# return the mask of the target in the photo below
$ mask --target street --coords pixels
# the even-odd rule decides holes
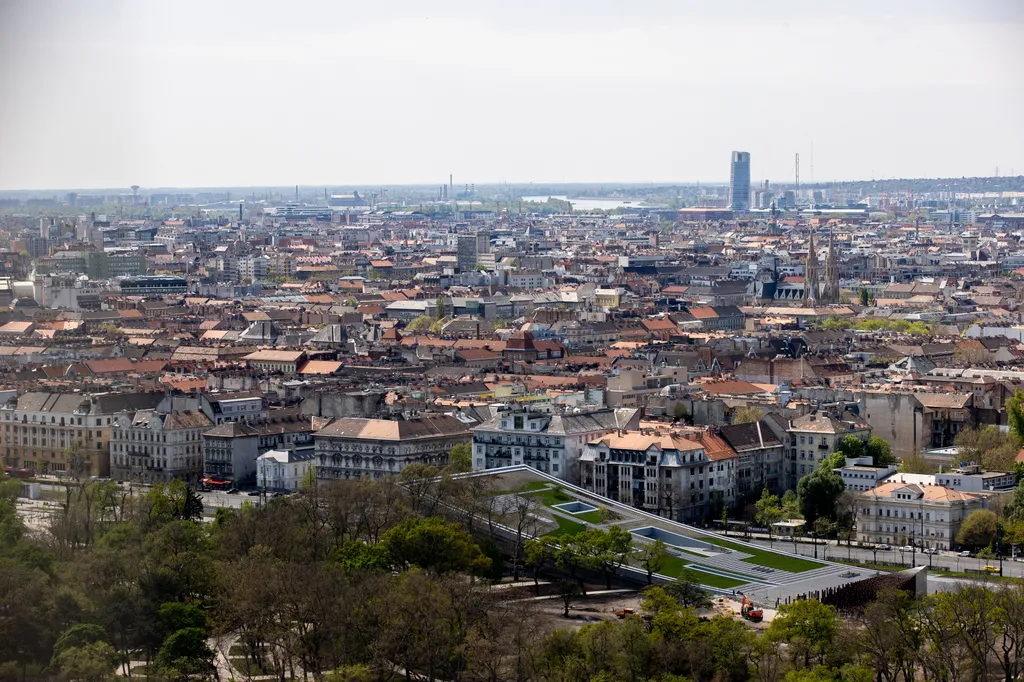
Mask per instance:
[[[816,548],[818,558],[835,561],[853,561],[865,564],[879,563],[888,565],[897,564],[909,568],[915,566],[928,566],[932,569],[956,572],[964,572],[968,569],[979,571],[984,565],[1000,566],[998,559],[986,560],[971,557],[958,557],[955,552],[944,552],[934,555],[926,555],[919,550],[915,553],[909,552],[901,552],[896,546],[889,550],[875,550],[854,546],[848,548],[844,542],[838,546],[835,541],[819,541]],[[815,548],[810,542],[772,541],[758,538],[751,541],[755,545],[814,558]],[[1024,577],[1024,563],[1007,559],[1002,562],[1003,576]]]

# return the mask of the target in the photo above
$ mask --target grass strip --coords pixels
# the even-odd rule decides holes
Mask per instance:
[[[795,557],[791,557],[786,555],[737,544],[720,538],[713,538],[703,537],[702,539],[718,546],[751,555],[740,560],[741,561],[777,570],[781,570],[793,573],[799,573],[824,567],[825,564],[811,560]]]

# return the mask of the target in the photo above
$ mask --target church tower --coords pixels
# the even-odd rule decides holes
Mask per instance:
[[[817,260],[814,246],[813,233],[812,229],[809,238],[808,254],[806,259],[805,270],[804,298],[806,302],[811,303],[816,302],[818,298],[819,288],[817,265]]]

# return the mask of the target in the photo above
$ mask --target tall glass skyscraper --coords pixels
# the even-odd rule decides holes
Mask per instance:
[[[749,152],[736,151],[732,152],[730,179],[730,208],[734,211],[747,211],[750,207],[750,156]]]

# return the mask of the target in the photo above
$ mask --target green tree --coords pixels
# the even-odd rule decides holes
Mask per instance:
[[[956,537],[956,542],[963,546],[978,548],[988,546],[995,538],[998,527],[996,514],[992,510],[980,509],[973,512],[962,522]]]
[[[961,430],[953,441],[959,452],[951,461],[951,466],[958,466],[961,461],[975,462],[987,469],[1006,471],[1012,470],[1017,452],[1020,450],[1020,441],[1013,431],[1006,432],[993,425],[981,429],[973,427]],[[1007,410],[1008,420],[1011,413]]]
[[[570,608],[572,601],[584,594],[582,589],[578,581],[570,579],[561,579],[556,582],[556,589],[563,602],[563,617],[568,618],[570,615]]]
[[[880,467],[885,467],[898,463],[894,454],[890,443],[884,439],[873,434],[868,441],[865,450],[866,455],[871,457],[873,466]]]
[[[217,676],[214,664],[215,652],[208,646],[206,632],[198,628],[188,628],[172,633],[164,642],[156,655],[156,668],[169,679],[180,680],[211,679]]]
[[[755,517],[755,521],[760,525],[768,528],[769,536],[770,541],[773,534],[773,526],[784,519],[783,507],[778,497],[770,492],[767,488],[764,488],[761,496],[755,504],[757,511]]]
[[[653,574],[658,573],[664,566],[670,556],[667,545],[660,539],[652,543],[644,543],[634,551],[634,557],[640,567],[644,569],[647,574],[647,584],[651,585]]]
[[[454,473],[464,473],[472,470],[472,447],[470,443],[461,443],[452,447],[449,452],[448,459],[448,469]]]
[[[865,442],[859,437],[852,435],[847,435],[837,443],[834,452],[840,454],[845,458],[857,458],[865,456]]]
[[[422,315],[415,318],[408,323],[405,328],[408,332],[418,333],[428,331],[434,320],[428,316]]]
[[[1011,432],[1016,438],[1018,442],[1024,441],[1024,391],[1017,389],[1012,397],[1006,401],[1005,406],[1007,417],[1007,422]]]
[[[813,525],[819,517],[823,517],[831,521],[835,521],[837,515],[836,510],[836,502],[845,488],[845,484],[842,478],[832,470],[818,469],[800,479],[797,489],[801,513],[808,523]]]
[[[435,308],[434,317],[439,320],[445,317],[446,303],[444,296],[439,295],[435,302]]]
[[[764,414],[763,410],[759,407],[755,406],[740,406],[734,411],[733,415],[732,424],[738,424],[751,423],[756,422],[763,418]]]
[[[787,489],[781,498],[780,502],[783,512],[783,519],[797,519],[804,518],[801,511],[800,502],[797,493],[791,489]]]
[[[859,301],[861,306],[867,307],[869,303],[869,291],[863,287],[859,289],[858,295]]]
[[[157,614],[160,628],[166,635],[182,630],[195,628],[205,631],[207,627],[207,621],[205,613],[195,604],[179,602],[168,602],[161,605]]]
[[[111,644],[106,641],[95,641],[75,646],[65,647],[59,651],[55,650],[51,662],[51,668],[62,673],[65,678],[77,682],[99,682],[110,679],[121,659],[118,653]]]
[[[203,515],[204,505],[202,499],[195,490],[178,478],[168,483],[156,483],[146,496],[146,502],[149,507],[149,515],[150,521],[158,525],[176,520],[181,521],[200,521]]]
[[[607,589],[611,589],[611,579],[629,556],[632,550],[633,534],[618,526],[613,525],[606,530],[595,528],[590,528],[573,536],[573,544],[579,547],[579,551],[583,558],[583,563],[593,569],[599,571],[604,575]]]
[[[484,572],[490,567],[490,561],[473,541],[471,536],[457,524],[437,517],[422,518],[415,517],[407,519],[385,533],[382,539],[396,565],[405,568],[416,566],[433,573],[466,572],[477,574]]]
[[[1010,500],[1005,503],[1003,507],[1003,517],[1010,521],[1024,521],[1024,485],[1017,485],[1013,490]]]
[[[898,470],[903,473],[928,474],[932,474],[935,470],[921,454],[917,453],[909,456],[902,459]]]
[[[710,594],[702,588],[695,572],[689,569],[684,569],[676,580],[666,584],[662,588],[666,594],[676,601],[682,608],[694,608],[699,609],[712,607],[712,602]]]
[[[382,572],[391,571],[393,567],[392,559],[387,547],[382,544],[372,544],[357,540],[347,540],[342,545],[334,547],[329,554],[329,560],[340,565],[345,573],[370,572]]]
[[[836,609],[813,599],[802,599],[780,607],[779,612],[768,628],[768,634],[780,641],[787,642],[794,662],[801,661],[805,669],[813,664],[823,664],[832,650],[839,632],[840,621]]]

